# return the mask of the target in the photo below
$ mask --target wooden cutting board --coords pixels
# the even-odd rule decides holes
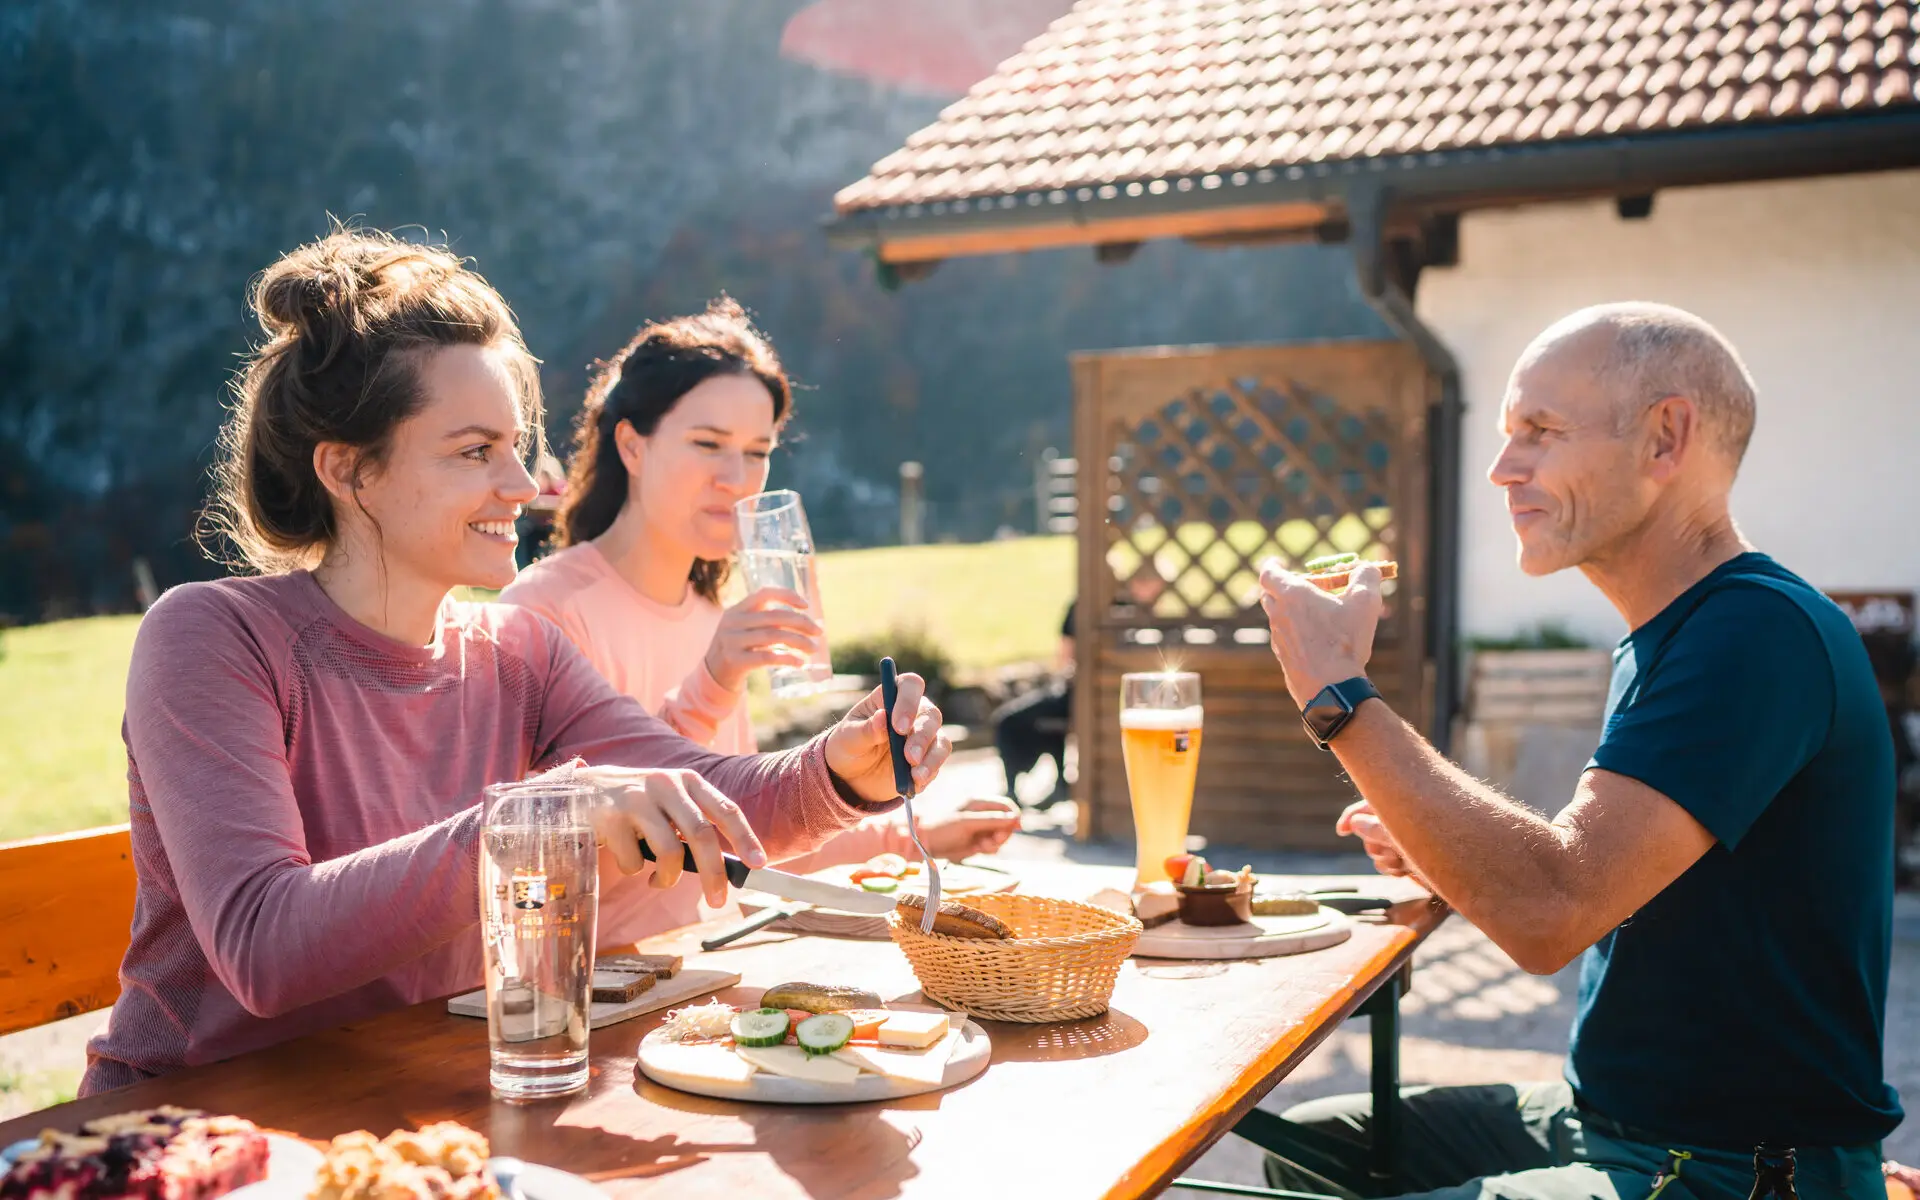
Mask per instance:
[[[1293,916],[1255,916],[1252,922],[1226,926],[1190,926],[1177,919],[1145,930],[1139,937],[1132,952],[1135,957],[1220,960],[1258,958],[1303,953],[1336,945],[1350,938],[1352,930],[1351,922],[1341,913],[1322,907],[1317,914]]]
[[[679,1004],[719,990],[737,985],[741,980],[739,972],[705,969],[683,969],[673,979],[657,981],[651,988],[634,999],[623,1003],[597,1002],[590,1006],[589,1029],[596,1029]],[[487,1014],[484,989],[450,998],[447,1005],[449,1013],[485,1019]]]

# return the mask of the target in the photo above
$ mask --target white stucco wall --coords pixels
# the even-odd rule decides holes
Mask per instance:
[[[1495,426],[1511,363],[1536,333],[1571,310],[1593,303],[1637,298],[1674,304],[1699,314],[1725,332],[1746,361],[1760,388],[1757,430],[1734,495],[1734,515],[1750,540],[1822,588],[1920,588],[1920,171],[1661,192],[1649,219],[1623,222],[1610,202],[1535,206],[1463,217],[1459,266],[1423,274],[1417,308],[1460,359],[1467,410],[1464,449],[1462,628],[1468,634],[1503,635],[1554,618],[1605,645],[1622,634],[1625,626],[1586,581],[1574,571],[1535,581],[1518,572],[1502,495],[1484,476],[1500,444]]]

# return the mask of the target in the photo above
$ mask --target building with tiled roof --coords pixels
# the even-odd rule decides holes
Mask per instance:
[[[1495,421],[1511,365],[1532,336],[1577,307],[1627,298],[1670,302],[1713,321],[1742,352],[1760,387],[1759,423],[1734,496],[1736,519],[1754,542],[1829,591],[1920,591],[1920,320],[1920,0],[1083,0],[836,198],[828,238],[872,255],[884,276],[911,281],[958,257],[1089,246],[1117,271],[1146,239],[1243,246],[1248,270],[1287,270],[1287,241],[1345,243],[1386,339],[1312,345],[1158,348],[1079,355],[1075,371],[1085,677],[1096,680],[1075,718],[1088,823],[1097,832],[1128,827],[1106,693],[1114,672],[1148,667],[1167,646],[1232,687],[1230,712],[1284,712],[1256,611],[1239,594],[1252,556],[1383,547],[1402,562],[1404,585],[1375,652],[1406,710],[1443,739],[1464,693],[1456,650],[1471,638],[1512,638],[1550,623],[1604,646],[1624,632],[1606,600],[1574,573],[1534,580],[1518,571],[1503,495],[1483,478],[1501,443]],[[1224,840],[1278,836],[1303,845],[1348,792],[1270,720],[1217,726],[1210,711],[1207,744],[1235,766],[1201,768],[1210,806],[1195,831]],[[1127,601],[1142,579],[1163,588],[1149,610]]]
[[[1343,179],[1376,175],[1409,192],[1596,193],[1617,182],[1707,181],[1871,167],[1886,157],[1912,162],[1920,138],[1920,2],[1902,0],[1085,0],[837,197],[836,239],[873,244],[886,261],[908,262],[993,249],[996,237],[1022,248],[1186,234],[1309,232],[1337,208]]]

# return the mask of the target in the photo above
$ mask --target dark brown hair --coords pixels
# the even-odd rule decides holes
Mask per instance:
[[[612,525],[629,496],[628,474],[617,448],[615,432],[620,423],[627,422],[642,436],[651,436],[684,394],[709,378],[725,375],[749,376],[761,382],[772,398],[776,425],[791,413],[791,386],[773,348],[738,303],[722,295],[702,313],[644,325],[613,359],[599,364],[576,425],[565,500],[557,521],[561,545],[579,544],[599,536]],[[717,604],[730,565],[724,560],[696,559],[688,578],[697,594]]]
[[[341,229],[285,255],[256,279],[249,300],[267,339],[252,352],[234,385],[236,400],[222,433],[214,496],[201,537],[229,539],[244,565],[266,573],[315,565],[338,533],[335,506],[313,468],[314,448],[325,441],[356,447],[362,474],[383,464],[395,428],[424,405],[419,368],[431,350],[460,345],[506,348],[527,428],[538,438],[543,416],[537,369],[503,297],[444,248],[409,243],[384,232]]]

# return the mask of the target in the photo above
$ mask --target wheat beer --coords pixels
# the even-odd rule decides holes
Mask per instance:
[[[1120,722],[1123,753],[1136,835],[1138,882],[1166,880],[1165,858],[1184,851],[1203,732],[1203,713],[1198,676],[1190,672],[1124,675]]]

